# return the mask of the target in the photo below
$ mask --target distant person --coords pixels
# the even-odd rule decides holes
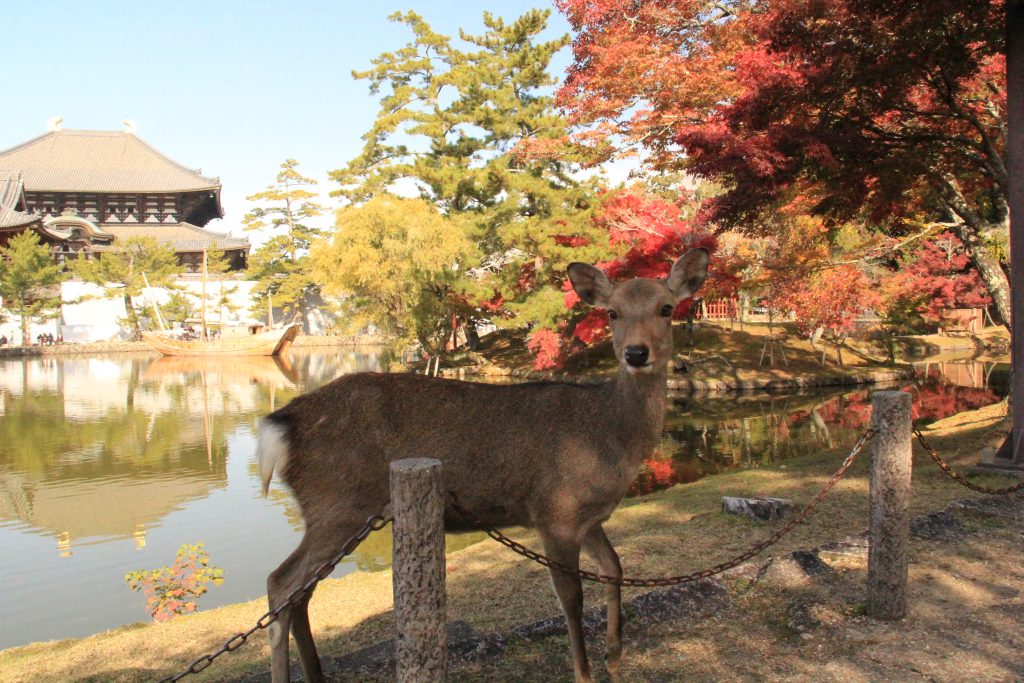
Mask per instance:
[[[6,346],[8,343],[8,339],[5,335],[1,335],[3,336],[0,336],[0,346]]]

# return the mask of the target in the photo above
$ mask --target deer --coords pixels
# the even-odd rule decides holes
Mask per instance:
[[[694,295],[706,278],[709,258],[707,249],[692,249],[675,261],[666,279],[636,278],[614,283],[598,267],[574,262],[566,269],[571,285],[584,303],[607,310],[617,368],[615,376],[600,383],[542,381],[496,385],[409,374],[346,374],[267,415],[258,425],[258,460],[265,496],[275,471],[292,491],[305,521],[305,532],[297,548],[267,579],[269,608],[277,609],[350,539],[366,519],[389,504],[389,462],[410,457],[429,457],[441,460],[445,488],[482,523],[494,526],[522,525],[537,530],[546,556],[562,565],[578,569],[582,550],[595,562],[603,575],[622,578],[620,559],[602,528],[660,439],[667,400],[667,368],[672,355],[672,316],[679,302]],[[323,673],[310,627],[307,596],[284,610],[269,628],[272,683],[283,683],[289,679],[289,628],[296,644],[305,681],[323,681]],[[580,577],[551,568],[552,586],[566,618],[575,682],[593,682],[582,626],[583,595]],[[611,681],[618,681],[623,648],[620,586],[606,585],[607,623],[605,662]],[[446,508],[445,525],[457,529],[460,519]]]

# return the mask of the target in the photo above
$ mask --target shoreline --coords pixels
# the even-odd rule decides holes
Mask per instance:
[[[0,358],[19,358],[49,356],[78,355],[122,353],[159,353],[144,341],[106,341],[108,342],[64,343],[51,345],[11,346],[0,347]],[[367,346],[381,346],[382,340],[379,336],[363,335],[298,335],[291,347],[302,348]]]
[[[915,378],[916,372],[914,366],[907,364],[900,364],[895,367],[883,370],[855,370],[850,374],[839,374],[828,372],[784,378],[777,377],[692,380],[675,378],[670,374],[667,383],[669,394],[682,396],[723,395],[729,393],[750,393],[754,392],[775,393],[797,392],[805,389],[847,386],[860,386],[893,383]],[[440,375],[451,379],[463,379],[504,377],[527,381],[577,381],[581,383],[592,383],[601,379],[590,376],[578,376],[551,372],[512,370],[492,367],[472,370],[464,367],[442,368]]]

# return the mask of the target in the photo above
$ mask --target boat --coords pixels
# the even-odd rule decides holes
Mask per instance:
[[[198,339],[187,337],[184,333],[169,330],[156,303],[152,302],[154,317],[161,327],[160,331],[141,331],[142,338],[155,350],[166,356],[220,357],[241,356],[278,356],[293,342],[300,329],[299,324],[291,324],[278,328],[273,328],[272,307],[268,302],[268,328],[260,332],[256,326],[250,326],[235,334],[222,334],[214,337],[209,334],[207,318],[207,252],[204,248],[202,257],[201,333]],[[150,283],[144,272],[142,277],[148,289]]]
[[[203,339],[187,340],[168,332],[146,331],[141,332],[144,341],[157,351],[166,356],[276,356],[286,349],[294,340],[299,331],[299,324],[291,324],[284,327],[255,333],[224,336],[213,339]]]

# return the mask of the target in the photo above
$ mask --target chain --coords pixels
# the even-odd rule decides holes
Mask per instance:
[[[282,612],[298,604],[309,595],[319,582],[328,577],[338,563],[353,552],[356,548],[370,533],[384,528],[392,520],[381,513],[370,516],[334,557],[319,567],[310,580],[300,587],[291,592],[283,603],[262,615],[248,631],[236,634],[228,640],[217,650],[199,657],[186,669],[174,675],[163,678],[159,683],[174,683],[189,675],[195,674],[205,669],[218,657],[227,652],[233,652],[242,646],[256,631],[265,629],[278,620]]]
[[[813,499],[794,517],[784,526],[767,539],[735,557],[713,567],[685,575],[661,578],[622,578],[599,574],[560,563],[530,549],[505,535],[495,528],[484,524],[469,511],[459,505],[452,494],[451,507],[471,524],[486,533],[491,538],[517,553],[543,566],[587,581],[629,587],[654,587],[671,586],[695,581],[713,576],[740,565],[776,543],[804,520],[827,495],[833,487],[847,471],[862,448],[875,433],[872,428],[863,433],[837,471]]]
[[[977,492],[994,495],[1007,495],[1015,492],[1024,489],[1024,481],[1018,483],[1012,486],[1000,489],[982,486],[971,482],[962,474],[954,470],[945,462],[941,458],[932,446],[928,443],[920,429],[914,426],[913,431],[920,444],[941,469],[953,479],[962,485]]]

